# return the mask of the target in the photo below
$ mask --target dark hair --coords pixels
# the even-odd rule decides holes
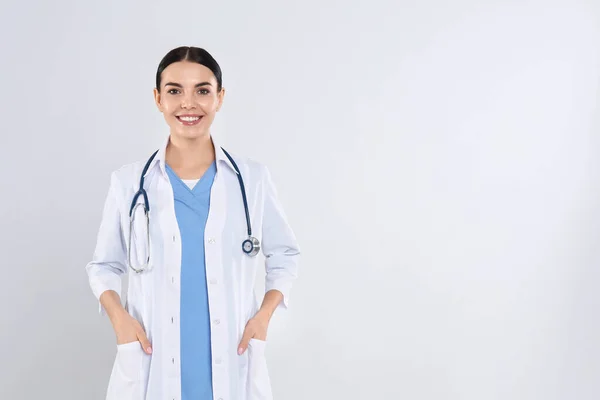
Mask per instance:
[[[215,59],[204,49],[196,47],[182,46],[169,51],[163,58],[159,64],[156,75],[156,89],[160,92],[161,75],[165,68],[173,63],[183,61],[195,62],[205,66],[212,71],[217,81],[217,91],[220,92],[222,87],[222,73],[219,65]]]

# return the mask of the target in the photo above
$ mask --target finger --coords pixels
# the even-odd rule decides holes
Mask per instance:
[[[146,332],[140,331],[138,334],[138,339],[142,347],[147,354],[151,354],[152,352],[152,347],[145,333]]]
[[[248,344],[250,340],[253,336],[252,332],[250,330],[246,329],[243,336],[238,349],[238,355],[242,355],[246,350],[248,346]]]

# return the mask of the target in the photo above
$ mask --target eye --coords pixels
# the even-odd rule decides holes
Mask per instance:
[[[206,95],[210,93],[211,92],[207,89],[202,88],[202,89],[199,90],[199,94],[200,93],[204,95]]]
[[[180,91],[177,89],[171,89],[167,91],[167,93],[172,94],[176,94]]]

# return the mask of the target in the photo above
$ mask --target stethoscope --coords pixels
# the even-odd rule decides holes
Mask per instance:
[[[147,193],[144,188],[144,177],[152,161],[158,152],[157,149],[148,160],[141,174],[139,189],[133,198],[129,214],[130,220],[129,245],[128,248],[128,263],[131,269],[138,273],[142,272],[148,268],[150,257],[150,249],[149,212],[150,208]],[[136,209],[141,206],[143,208],[146,225],[147,238],[146,236],[148,255],[144,263],[139,266],[134,266],[131,260],[131,255],[132,237],[134,226],[134,217]],[[260,250],[260,243],[258,239],[252,236],[252,232],[246,194],[244,183],[239,168],[229,153],[225,149],[221,148],[232,164],[237,174],[238,179],[243,200],[246,218],[248,238],[242,242],[242,251],[249,256],[256,256]],[[137,203],[139,195],[144,197],[144,202]]]

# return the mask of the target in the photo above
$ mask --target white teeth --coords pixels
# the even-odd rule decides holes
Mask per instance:
[[[192,122],[196,121],[200,119],[200,117],[179,117],[182,121],[191,122]]]

